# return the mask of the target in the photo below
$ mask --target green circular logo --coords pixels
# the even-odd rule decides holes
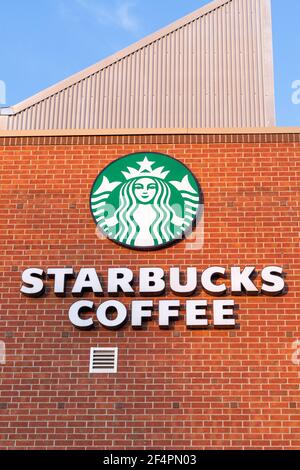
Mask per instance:
[[[202,195],[201,190],[195,178],[188,168],[176,159],[159,153],[143,152],[125,156],[108,165],[97,177],[93,185],[90,197],[91,211],[96,224],[106,237],[128,248],[144,250],[158,249],[182,239],[190,232],[195,224],[202,202]]]

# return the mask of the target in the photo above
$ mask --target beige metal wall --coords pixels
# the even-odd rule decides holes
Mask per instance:
[[[266,127],[275,125],[272,38],[270,0],[217,0],[211,4],[108,59],[20,104],[13,107],[14,115],[3,118],[0,127],[13,130],[44,129],[185,128],[217,128]]]

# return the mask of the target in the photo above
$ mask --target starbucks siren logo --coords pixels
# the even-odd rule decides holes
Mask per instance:
[[[175,159],[162,154],[146,152],[128,155],[117,160],[106,167],[97,177],[91,190],[91,212],[96,223],[106,237],[124,246],[135,249],[157,249],[183,238],[186,233],[191,230],[202,203],[201,191],[194,177],[187,167]]]

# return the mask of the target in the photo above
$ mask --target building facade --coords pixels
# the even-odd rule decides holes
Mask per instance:
[[[0,288],[0,449],[159,449],[163,450],[230,449],[296,449],[300,447],[299,418],[300,329],[299,316],[300,261],[299,240],[300,193],[300,129],[275,128],[271,17],[270,0],[217,0],[125,50],[11,108],[0,110],[1,227]]]
[[[1,172],[1,338],[6,346],[6,364],[1,366],[0,448],[125,449],[224,449],[234,448],[299,449],[299,367],[295,358],[299,329],[299,188],[300,130],[273,130],[184,134],[180,132],[166,133],[137,133],[117,135],[78,133],[51,136],[41,132],[22,136],[18,133],[0,138]],[[139,251],[125,248],[104,237],[98,237],[89,206],[90,190],[97,174],[110,163],[127,154],[152,151],[170,155],[188,166],[202,187],[205,209],[199,225],[203,224],[203,242],[187,240],[157,251]],[[187,299],[206,299],[209,305],[208,316],[212,317],[212,301],[219,298],[200,289],[191,298],[172,293],[169,288],[153,301],[179,299],[183,306],[181,317],[172,321],[169,329],[159,328],[157,313],[138,330],[128,323],[114,331],[98,324],[92,330],[77,330],[70,321],[67,313],[75,300],[90,299],[97,305],[114,298],[130,308],[133,298],[121,294],[107,295],[107,269],[129,267],[137,277],[141,267],[162,267],[167,274],[170,268],[179,267],[184,277],[187,267],[197,267],[200,273],[209,266],[238,267],[254,266],[258,274],[256,285],[261,288],[260,273],[265,266],[282,266],[287,287],[280,295],[274,296],[224,294],[236,302],[236,326],[229,329],[190,329],[186,327],[184,306]],[[77,273],[83,267],[95,267],[103,283],[105,292],[102,297],[86,291],[79,299],[71,295],[73,280],[67,279],[65,296],[55,295],[53,278],[45,278],[46,291],[39,297],[27,297],[20,293],[23,271],[31,267],[44,269],[73,267]],[[92,374],[88,371],[91,347],[118,347],[118,373]],[[146,299],[135,290],[135,300]],[[224,281],[230,288],[230,278]]]

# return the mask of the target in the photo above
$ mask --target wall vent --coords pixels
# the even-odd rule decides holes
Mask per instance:
[[[118,348],[103,348],[97,347],[95,348],[91,348],[90,353],[90,362],[89,373],[116,373],[117,371],[118,352]]]

